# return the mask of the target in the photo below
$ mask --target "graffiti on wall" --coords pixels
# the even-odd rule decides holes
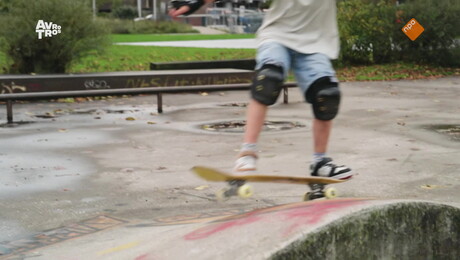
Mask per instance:
[[[109,89],[112,87],[106,82],[108,81],[102,80],[85,80],[84,85],[86,90],[87,89]]]
[[[17,85],[13,82],[9,83],[11,84],[6,84],[2,82],[1,85],[0,94],[12,93],[19,92],[23,92],[27,91],[27,87],[21,85]]]
[[[230,84],[241,83],[244,81],[241,77],[235,76],[227,76],[223,77],[215,76],[192,77],[188,79],[184,78],[172,77],[168,77],[164,78],[140,79],[127,79],[125,87],[128,88],[145,88],[152,87],[181,86],[204,85],[213,85]],[[249,79],[244,82],[250,83]]]
[[[365,203],[368,200],[356,199],[337,199],[333,200],[327,200],[283,205],[254,211],[219,220],[187,234],[183,238],[186,240],[194,240],[205,239],[222,232],[231,229],[247,228],[247,226],[256,223],[264,223],[268,225],[272,222],[281,220],[288,225],[283,226],[282,236],[287,236],[303,227],[316,224],[332,213],[357,205]]]
[[[47,246],[68,240],[74,238],[101,231],[121,224],[126,223],[126,221],[106,216],[99,216],[94,218],[86,220],[76,224],[51,230],[32,236],[32,237],[15,241],[5,242],[0,242],[0,257],[3,256],[23,254],[28,251]]]
[[[144,223],[132,225],[126,227],[135,228],[155,226],[162,226],[179,225],[210,222],[220,219],[244,213],[250,211],[250,209],[229,209],[227,210],[218,211],[210,212],[196,212],[198,213],[180,215],[163,217],[154,219],[154,223]]]

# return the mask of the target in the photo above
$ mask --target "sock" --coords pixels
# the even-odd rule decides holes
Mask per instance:
[[[243,143],[240,150],[241,152],[246,151],[250,151],[257,152],[257,144],[253,143]]]
[[[313,156],[313,164],[315,164],[319,162],[324,158],[326,157],[326,153],[314,153]]]

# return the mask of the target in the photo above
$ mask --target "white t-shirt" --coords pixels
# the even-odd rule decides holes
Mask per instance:
[[[257,32],[257,38],[259,45],[269,41],[274,41],[298,52],[307,54],[312,53],[322,53],[326,55],[331,59],[337,59],[339,52],[339,37],[336,16],[336,0],[274,0],[270,9],[266,14],[262,25]]]

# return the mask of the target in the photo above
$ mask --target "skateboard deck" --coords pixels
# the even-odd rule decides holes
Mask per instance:
[[[220,182],[242,181],[249,182],[258,182],[281,183],[304,184],[327,184],[340,183],[345,181],[331,178],[319,177],[298,177],[290,176],[268,175],[252,175],[236,176],[216,169],[200,166],[196,166],[192,168],[192,171],[202,178],[209,181]]]
[[[309,185],[313,191],[317,184],[316,196],[312,196],[313,193],[308,193],[304,195],[304,200],[314,199],[323,197],[332,198],[336,196],[336,190],[333,188],[323,189],[328,184],[341,183],[347,181],[324,177],[300,177],[290,176],[268,175],[250,175],[238,176],[215,169],[201,166],[196,166],[192,168],[193,172],[203,179],[214,182],[226,182],[230,184],[230,188],[219,191],[216,195],[218,199],[223,199],[237,195],[244,198],[252,196],[252,189],[246,182],[284,183],[289,184],[300,184]]]

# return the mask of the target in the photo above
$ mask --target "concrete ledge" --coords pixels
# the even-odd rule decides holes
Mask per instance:
[[[460,253],[460,208],[452,206],[420,201],[377,200],[363,199],[335,199],[280,205],[224,217],[183,222],[166,225],[162,223],[138,224],[105,216],[109,223],[90,220],[85,222],[105,226],[115,221],[116,227],[105,230],[99,230],[78,236],[78,230],[88,229],[88,226],[74,225],[37,235],[37,241],[29,240],[21,247],[21,241],[3,245],[3,256],[22,256],[37,259],[68,259],[68,256],[78,255],[80,259],[140,259],[144,260],[159,259],[456,259]],[[64,239],[59,243],[43,243],[65,235],[65,230],[72,231],[68,236],[73,239]]]
[[[247,259],[443,259],[453,259],[460,254],[460,209],[452,206],[419,201],[377,200],[361,199],[335,199],[282,205],[258,210],[218,220],[207,224],[172,240],[154,250],[156,256],[168,257],[174,259],[234,259],[238,258]],[[170,247],[171,242],[182,249],[179,253]],[[151,254],[145,254],[147,260]]]
[[[116,72],[98,73],[72,74],[21,75],[0,75],[0,94],[32,92],[59,91],[94,90],[111,89],[141,88],[203,85],[251,83],[254,73],[252,70],[229,69],[198,69],[196,70],[173,70],[151,71]]]
[[[150,70],[181,70],[204,69],[237,69],[250,70],[250,71],[254,70],[256,63],[255,59],[240,59],[238,60],[231,60],[209,61],[203,61],[183,62],[179,62],[151,63],[150,66]]]
[[[456,259],[460,254],[460,209],[444,205],[422,202],[398,202],[394,204],[373,207],[357,212],[323,227],[297,240],[274,254],[270,259]]]

